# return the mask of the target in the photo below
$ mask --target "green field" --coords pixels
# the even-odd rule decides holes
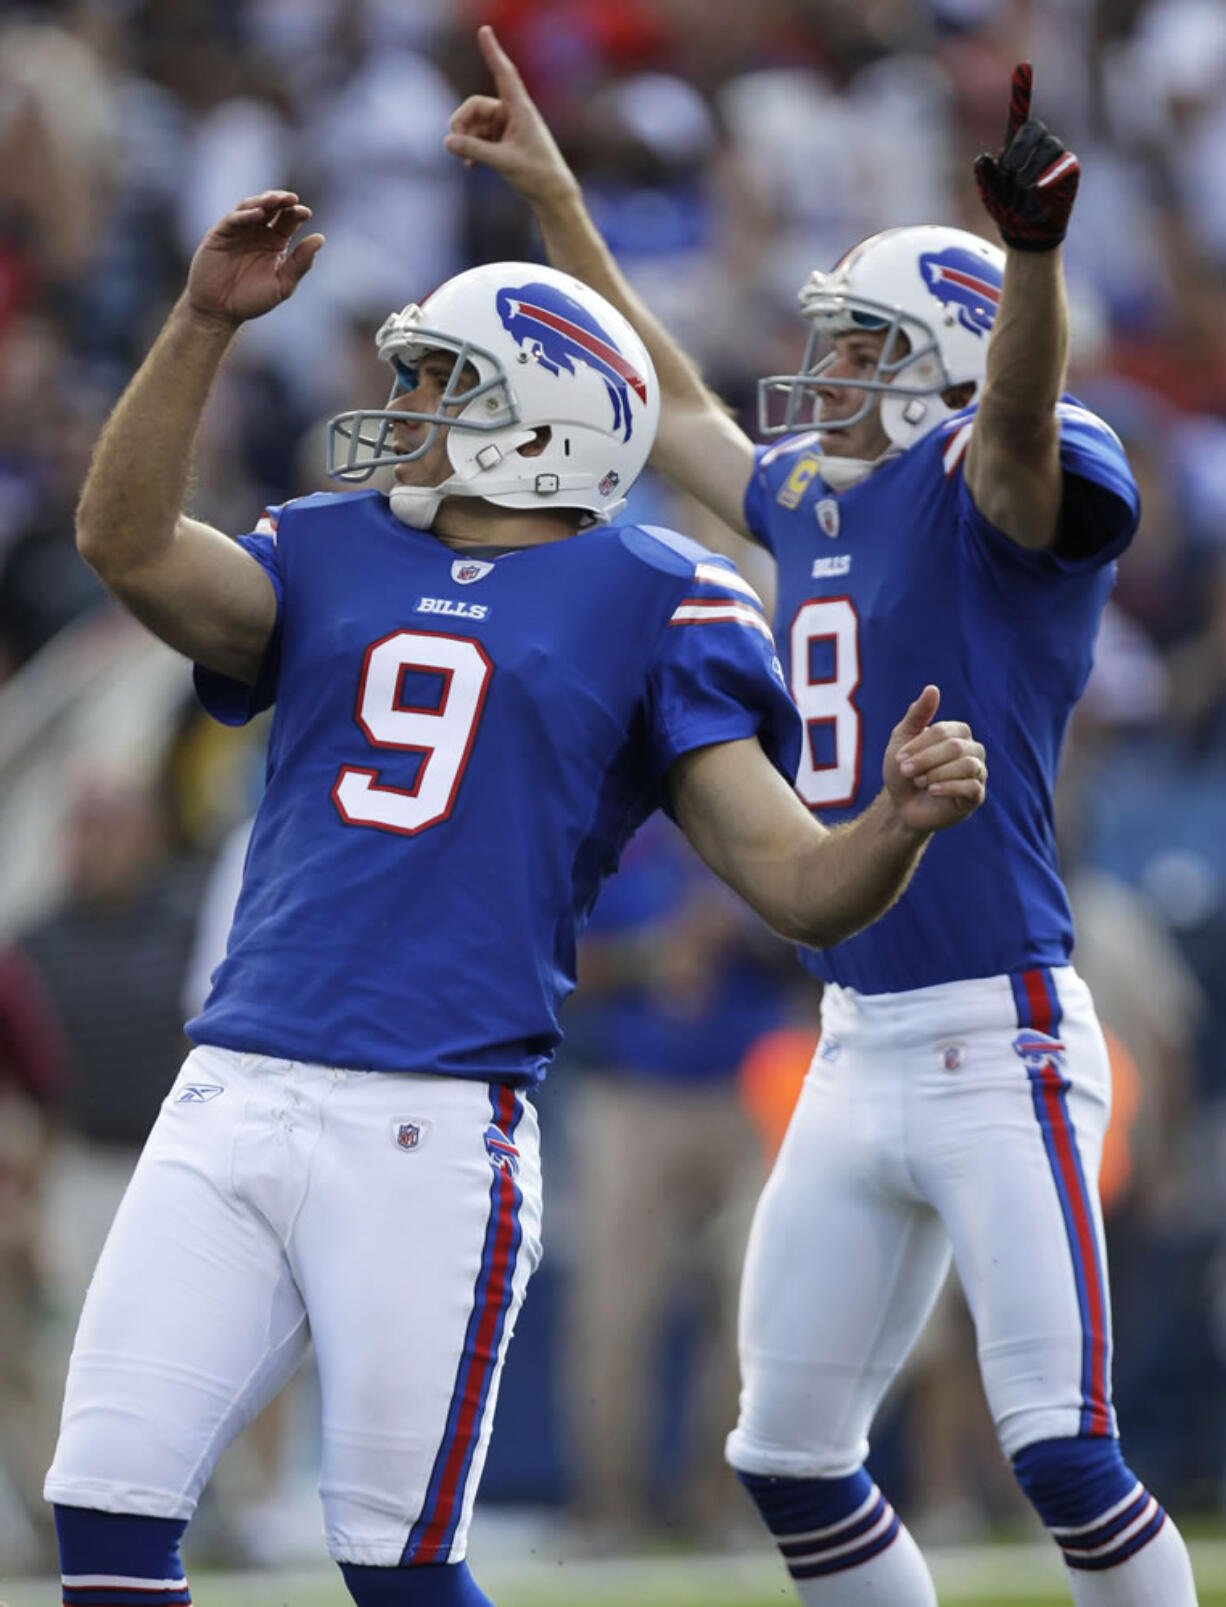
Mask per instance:
[[[474,1573],[498,1607],[792,1607],[796,1600],[778,1563],[770,1556],[675,1557],[594,1563],[549,1556],[549,1547],[527,1547],[528,1559],[475,1559]],[[1053,1607],[1070,1602],[1060,1565],[1052,1549],[1041,1543],[933,1552],[931,1560],[942,1607]],[[217,1574],[203,1570],[192,1573],[193,1598],[198,1607],[345,1607],[349,1600],[334,1569],[323,1567],[280,1573]],[[1226,1540],[1200,1540],[1191,1545],[1202,1607],[1226,1607]],[[0,1582],[0,1607],[53,1607],[59,1596],[53,1580]]]

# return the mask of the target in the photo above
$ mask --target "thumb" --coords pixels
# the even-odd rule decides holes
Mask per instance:
[[[500,142],[482,139],[475,136],[451,132],[444,137],[443,145],[448,152],[469,164],[481,163],[499,171],[509,166],[506,147]]]
[[[295,285],[302,279],[312,266],[317,254],[325,242],[325,236],[320,233],[313,233],[305,238],[296,245],[286,260],[286,267]]]
[[[929,683],[911,704],[899,725],[899,729],[904,741],[921,733],[931,722],[935,716],[940,702],[939,688]]]

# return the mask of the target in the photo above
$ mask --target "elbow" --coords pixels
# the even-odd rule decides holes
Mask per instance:
[[[75,521],[75,540],[78,554],[101,578],[106,579],[107,557],[112,544],[107,537],[107,522],[87,484],[77,507]]]
[[[840,912],[822,909],[818,910],[791,909],[773,914],[769,923],[778,936],[789,942],[811,949],[828,949],[841,943],[861,929],[868,922],[848,920]]]
[[[75,532],[77,552],[89,567],[102,577],[105,564],[105,543],[101,540],[95,526],[78,510]]]

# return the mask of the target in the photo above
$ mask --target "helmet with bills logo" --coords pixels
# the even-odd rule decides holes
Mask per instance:
[[[867,416],[880,403],[880,422],[895,451],[908,447],[967,404],[942,401],[942,393],[984,378],[988,342],[999,301],[1005,260],[1003,250],[977,235],[945,226],[923,225],[884,230],[860,243],[829,272],[814,271],[800,292],[801,311],[812,325],[799,373],[768,376],[759,381],[759,425],[766,437],[821,428],[819,388],[862,392],[859,409],[837,421],[844,428]],[[885,334],[874,373],[856,377],[825,377],[835,360],[834,337],[856,331]]]
[[[654,369],[643,343],[623,316],[601,296],[571,276],[543,265],[511,262],[473,268],[444,283],[420,304],[410,304],[388,318],[376,336],[379,354],[396,372],[392,391],[384,408],[347,411],[328,421],[328,474],[347,481],[363,481],[376,469],[419,459],[443,431],[452,474],[437,487],[398,485],[389,493],[393,509],[407,523],[428,529],[443,498],[473,496],[510,509],[554,508],[579,510],[588,524],[615,518],[649,456],[659,419],[659,391]],[[427,353],[454,352],[456,360],[435,414],[390,405],[416,386],[416,368]],[[410,449],[397,448],[394,427],[410,420],[430,426]]]

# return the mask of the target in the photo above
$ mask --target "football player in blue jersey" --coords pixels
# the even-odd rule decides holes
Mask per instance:
[[[1051,793],[1065,726],[1088,676],[1100,612],[1138,517],[1137,488],[1120,443],[1104,423],[1063,393],[1069,333],[1060,251],[1079,179],[1079,162],[1030,112],[1031,67],[1016,69],[1002,153],[977,160],[979,192],[1006,245],[937,225],[888,230],[863,242],[800,291],[810,337],[799,371],[760,382],[760,425],[778,443],[756,448],[626,283],[585,210],[578,184],[492,31],[479,34],[497,93],[470,97],[453,117],[448,149],[501,172],[535,210],[551,261],[601,290],[642,334],[661,378],[662,412],[653,461],[729,524],[776,556],[780,650],[805,732],[797,790],[828,819],[859,810],[873,784],[862,763],[888,731],[892,702],[925,664],[994,755],[993,797],[958,839],[929,853],[906,898],[868,932],[803,959],[825,983],[820,1045],[750,1237],[741,1304],[742,1411],[727,1452],[781,1548],[801,1599],[815,1607],[929,1607],[936,1595],[921,1554],[863,1468],[875,1410],[919,1335],[953,1257],[975,1321],[982,1378],[1002,1445],[1025,1492],[1061,1549],[1078,1607],[1191,1607],[1196,1588],[1177,1528],[1122,1460],[1111,1399],[1109,1298],[1096,1176],[1111,1097],[1108,1060],[1089,994],[1070,963],[1073,933],[1055,856]]]
[[[191,262],[186,289],[104,430],[80,500],[79,547],[119,600],[195,664],[199,696],[220,720],[239,723],[274,702],[266,791],[255,820],[228,948],[189,1035],[196,1046],[165,1102],[110,1234],[81,1316],[47,1496],[56,1506],[65,1603],[189,1602],[178,1543],[220,1451],[286,1380],[313,1339],[322,1395],[322,1494],[328,1545],[357,1603],[438,1607],[486,1602],[463,1561],[504,1356],[540,1245],[541,1186],[536,1121],[529,1096],[559,1042],[557,1010],[574,983],[576,937],[628,838],[656,807],[667,806],[709,863],[779,931],[805,943],[839,943],[898,897],[932,833],[969,815],[984,795],[983,749],[962,722],[934,723],[939,691],[927,684],[890,736],[881,794],[854,824],[830,832],[811,819],[790,786],[801,735],[759,599],[732,566],[674,532],[616,522],[653,443],[660,396],[649,356],[623,317],[570,275],[526,263],[475,267],[387,319],[377,341],[394,379],[386,407],[351,410],[331,422],[330,468],[359,489],[292,500],[237,541],[182,511],[202,409],[239,327],[291,296],[323,243],[296,194],[275,189],[245,200],[208,233]],[[389,494],[362,485],[380,467],[395,476]]]

